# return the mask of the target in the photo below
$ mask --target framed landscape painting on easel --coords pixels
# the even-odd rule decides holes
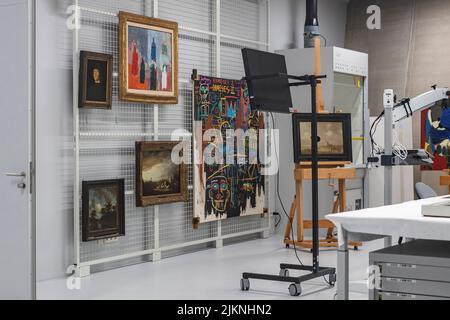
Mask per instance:
[[[330,114],[318,114],[318,156],[320,162],[352,162],[352,146],[351,123],[351,115],[342,113]],[[312,114],[307,114],[298,113],[293,115],[294,156],[295,163],[307,162],[311,162],[311,126]]]

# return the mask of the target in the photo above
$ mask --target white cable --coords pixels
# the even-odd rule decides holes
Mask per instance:
[[[396,130],[394,130],[394,135],[393,154],[395,155],[402,160],[406,160],[408,155],[408,151],[406,147],[399,141],[398,134]]]

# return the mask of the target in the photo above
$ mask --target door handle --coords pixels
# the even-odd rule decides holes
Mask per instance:
[[[5,175],[8,177],[17,177],[24,178],[26,177],[26,173],[24,172],[20,172],[22,173],[6,173]]]

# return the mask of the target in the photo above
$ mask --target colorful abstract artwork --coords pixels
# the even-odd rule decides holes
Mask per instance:
[[[135,101],[153,103],[177,103],[178,92],[177,65],[178,27],[176,23],[163,20],[150,18],[126,13],[120,13],[121,37],[121,90],[120,95],[123,100]]]
[[[441,171],[450,168],[450,109],[447,105],[448,101],[443,101],[438,103],[434,106],[427,110],[422,111],[421,116],[421,147],[434,156],[434,163],[432,167],[426,166],[422,166],[422,171],[436,170]]]
[[[214,156],[223,162],[213,163],[203,162],[195,165],[194,176],[194,196],[195,200],[194,217],[199,223],[203,223],[237,217],[264,213],[265,199],[265,178],[262,174],[262,166],[258,158],[259,146],[259,141],[246,140],[243,150],[238,147],[239,143],[229,144],[225,137],[233,131],[236,135],[236,141],[242,138],[250,130],[257,132],[264,127],[264,116],[251,108],[246,81],[229,80],[209,77],[199,76],[195,82],[194,95],[194,112],[195,152],[198,159],[204,159],[208,149],[213,147],[221,146]],[[222,134],[222,139],[216,137],[207,142],[204,135],[211,130]],[[250,161],[254,158],[258,161]]]

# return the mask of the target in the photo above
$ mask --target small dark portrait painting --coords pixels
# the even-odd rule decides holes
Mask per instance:
[[[139,142],[136,144],[137,160],[137,206],[146,206],[167,203],[188,201],[186,166],[183,164],[179,165],[172,162],[172,149],[176,146],[177,142]]]
[[[81,60],[80,63],[80,95],[79,97],[80,107],[85,108],[111,109],[112,93],[112,56],[108,55],[90,52],[82,51],[80,55]]]
[[[119,180],[89,181],[83,182],[82,216],[83,242],[92,241],[104,239],[115,238],[125,235],[124,186],[124,179]]]

